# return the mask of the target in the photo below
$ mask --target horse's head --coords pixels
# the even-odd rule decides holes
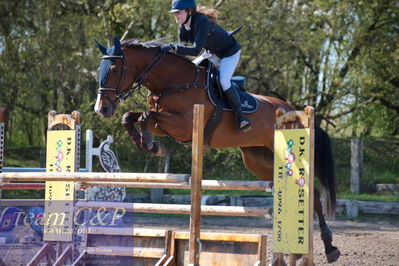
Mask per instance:
[[[115,37],[113,46],[109,48],[104,47],[96,41],[96,43],[103,55],[101,63],[98,70],[99,76],[98,75],[99,84],[98,97],[94,108],[96,113],[102,117],[106,117],[108,118],[114,115],[117,105],[120,100],[124,98],[124,94],[130,89],[132,82],[132,76],[129,72],[127,74],[126,61],[119,39]]]
[[[183,70],[192,72],[192,68],[187,68],[179,65],[173,59],[181,61],[183,57],[175,55],[169,57],[168,62],[161,67],[154,69],[159,64],[165,53],[161,51],[160,46],[165,40],[162,39],[141,43],[134,40],[129,40],[123,43],[123,50],[119,39],[115,37],[113,46],[109,48],[104,47],[96,41],[96,43],[103,55],[99,70],[99,87],[97,100],[94,108],[96,113],[102,117],[108,118],[113,116],[116,110],[118,103],[128,98],[134,92],[139,90],[143,84],[152,92],[156,91],[158,93],[164,88],[174,87],[173,83],[187,83],[185,72]],[[195,65],[189,60],[184,58],[184,62],[188,62],[193,69]],[[150,71],[152,78],[150,77]]]

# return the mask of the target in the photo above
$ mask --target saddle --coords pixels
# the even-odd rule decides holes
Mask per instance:
[[[207,90],[209,98],[215,106],[219,106],[225,111],[232,111],[231,107],[225,99],[220,83],[220,77],[218,69],[208,60],[207,79]],[[253,96],[245,92],[245,77],[237,76],[231,78],[231,82],[233,89],[237,90],[240,97],[241,106],[243,113],[253,113],[257,111],[258,107],[258,100]]]

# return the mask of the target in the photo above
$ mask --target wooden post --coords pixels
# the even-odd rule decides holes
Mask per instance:
[[[5,132],[4,128],[5,120],[5,108],[0,107],[0,173],[2,172],[3,162],[4,142]]]
[[[5,121],[5,111],[6,109],[4,107],[0,107],[0,123],[4,123]]]
[[[265,235],[261,235],[259,236],[258,247],[258,262],[260,262],[256,265],[262,266],[266,266],[267,258],[267,236]]]
[[[191,190],[191,205],[190,228],[189,251],[189,265],[199,265],[200,248],[200,231],[201,209],[201,197],[202,175],[202,159],[203,141],[204,119],[204,105],[194,105],[193,116],[193,127],[192,150],[192,167]]]
[[[314,266],[313,257],[313,230],[314,224],[313,226],[314,220],[314,148],[315,144],[314,127],[314,123],[315,117],[314,108],[309,106],[305,108],[305,115],[308,120],[308,126],[310,130],[310,143],[309,148],[310,146],[309,171],[309,230],[309,242],[308,240],[309,246],[309,253],[304,255],[304,262],[306,266]]]
[[[0,173],[2,172],[3,162],[4,143],[5,129],[4,131],[5,113],[5,108],[1,107],[0,108]],[[2,196],[2,191],[0,186],[0,200]]]
[[[87,130],[86,131],[86,142],[85,167],[86,168],[88,172],[92,172],[93,164],[93,155],[94,157],[93,150],[95,149],[93,146],[94,137],[93,136],[93,131],[89,129]]]
[[[351,191],[356,194],[360,194],[360,187],[362,175],[363,161],[363,143],[362,139],[352,139],[351,142]]]

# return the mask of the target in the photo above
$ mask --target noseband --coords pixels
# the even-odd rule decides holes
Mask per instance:
[[[125,58],[124,55],[105,55],[101,58],[104,60],[109,59],[118,59],[122,60],[122,67],[117,87],[115,88],[109,88],[99,87],[98,93],[102,96],[106,96],[111,103],[115,108],[116,106],[114,101],[109,98],[104,93],[108,91],[115,91],[115,96],[118,100],[122,102],[129,98],[134,92],[139,90],[146,79],[149,73],[155,66],[160,60],[164,53],[165,52],[161,52],[148,64],[126,89],[122,90],[121,91],[120,86],[122,79],[122,74],[124,79],[126,76]],[[122,91],[127,91],[125,93]],[[133,84],[138,83],[135,85]]]

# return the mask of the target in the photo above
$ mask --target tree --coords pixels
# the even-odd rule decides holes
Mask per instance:
[[[225,29],[231,30],[244,23],[244,29],[235,36],[242,46],[241,61],[236,73],[248,77],[248,92],[274,96],[287,101],[298,109],[302,109],[305,104],[316,106],[317,120],[337,135],[369,136],[380,135],[397,135],[399,131],[399,104],[398,93],[399,79],[398,24],[399,8],[395,1],[382,0],[360,1],[314,0],[247,0],[243,9],[243,0],[205,0],[200,3],[220,10],[219,22]],[[127,135],[119,124],[120,116],[110,121],[102,121],[93,111],[97,90],[96,70],[100,62],[101,54],[94,45],[94,39],[106,44],[115,36],[122,37],[126,32],[125,39],[137,38],[143,42],[168,36],[170,42],[177,42],[177,26],[169,12],[170,2],[155,0],[82,0],[78,1],[34,0],[0,2],[0,89],[0,106],[7,107],[9,114],[7,146],[45,146],[45,135],[47,124],[47,112],[52,109],[60,113],[69,113],[74,110],[81,111],[82,127],[94,129],[99,139],[105,139],[107,134],[113,134],[116,145],[131,162],[141,160],[140,153],[131,146],[126,149]],[[120,106],[119,114],[129,110],[145,110],[145,97],[136,94],[132,100]],[[162,140],[179,155],[186,151],[166,140]],[[224,158],[224,153],[209,155],[213,158]]]

